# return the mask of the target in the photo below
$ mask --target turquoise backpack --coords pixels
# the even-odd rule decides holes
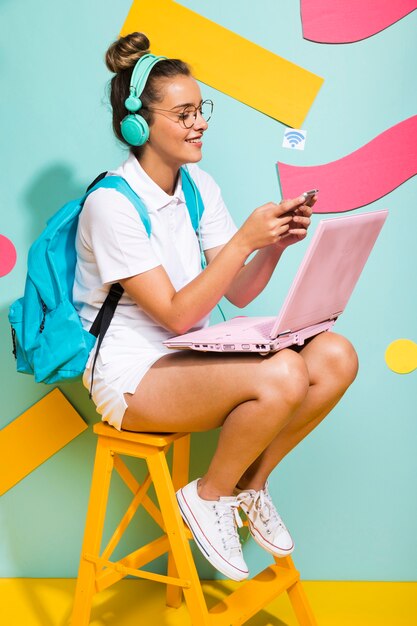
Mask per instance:
[[[149,237],[151,233],[151,223],[145,205],[125,180],[118,176],[106,176],[105,172],[95,179],[82,198],[68,202],[48,220],[47,226],[29,250],[28,265],[24,296],[11,305],[9,313],[13,342],[13,353],[17,362],[17,371],[34,375],[36,382],[52,383],[78,378],[84,371],[89,354],[97,339],[96,359],[103,338],[112,318],[123,291],[120,284],[113,284],[89,332],[84,329],[73,303],[72,296],[76,262],[75,240],[79,216],[87,196],[98,188],[114,189],[126,196],[138,212]],[[197,231],[204,207],[200,194],[187,169],[182,167],[182,185],[186,203],[194,230]]]

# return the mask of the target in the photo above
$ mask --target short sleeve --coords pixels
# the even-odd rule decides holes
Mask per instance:
[[[237,229],[229,212],[223,200],[220,188],[211,176],[197,166],[189,164],[189,171],[199,190],[204,204],[204,212],[200,222],[200,232],[203,248],[205,250],[226,244],[232,237],[236,233]]]
[[[78,253],[81,258],[95,262],[99,276],[103,284],[110,283],[145,272],[161,264],[151,246],[148,235],[136,209],[123,194],[111,189],[98,189],[88,196],[80,215],[78,230]]]

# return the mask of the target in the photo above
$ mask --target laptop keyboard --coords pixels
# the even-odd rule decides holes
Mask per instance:
[[[275,322],[274,318],[273,320],[269,320],[265,322],[262,322],[253,326],[254,330],[255,329],[265,336],[269,337]]]

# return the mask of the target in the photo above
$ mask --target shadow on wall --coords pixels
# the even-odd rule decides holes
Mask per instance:
[[[24,204],[27,209],[29,214],[28,225],[28,237],[29,245],[40,234],[49,218],[62,206],[67,202],[82,196],[89,183],[82,183],[76,180],[73,168],[64,163],[54,163],[43,171],[39,173],[29,185],[23,195]]]

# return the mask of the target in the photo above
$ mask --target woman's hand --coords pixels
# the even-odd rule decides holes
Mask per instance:
[[[308,228],[311,222],[312,208],[317,200],[317,194],[307,204],[304,202],[297,207],[292,213],[292,218],[289,224],[289,228],[275,245],[278,249],[283,250],[290,245],[302,240],[306,237]],[[299,197],[304,200],[303,196]]]
[[[300,197],[294,200],[283,201],[278,204],[271,202],[265,204],[255,209],[247,219],[238,231],[237,236],[247,255],[251,254],[252,252],[273,244],[277,244],[288,231],[295,211],[304,201],[304,197]]]
[[[274,245],[282,249],[306,236],[307,229],[310,223],[311,207],[306,205],[304,196],[290,200],[283,200],[278,204],[270,202],[255,209],[239,230],[237,234],[241,243],[248,254],[268,246]],[[310,204],[314,204],[315,196]]]

